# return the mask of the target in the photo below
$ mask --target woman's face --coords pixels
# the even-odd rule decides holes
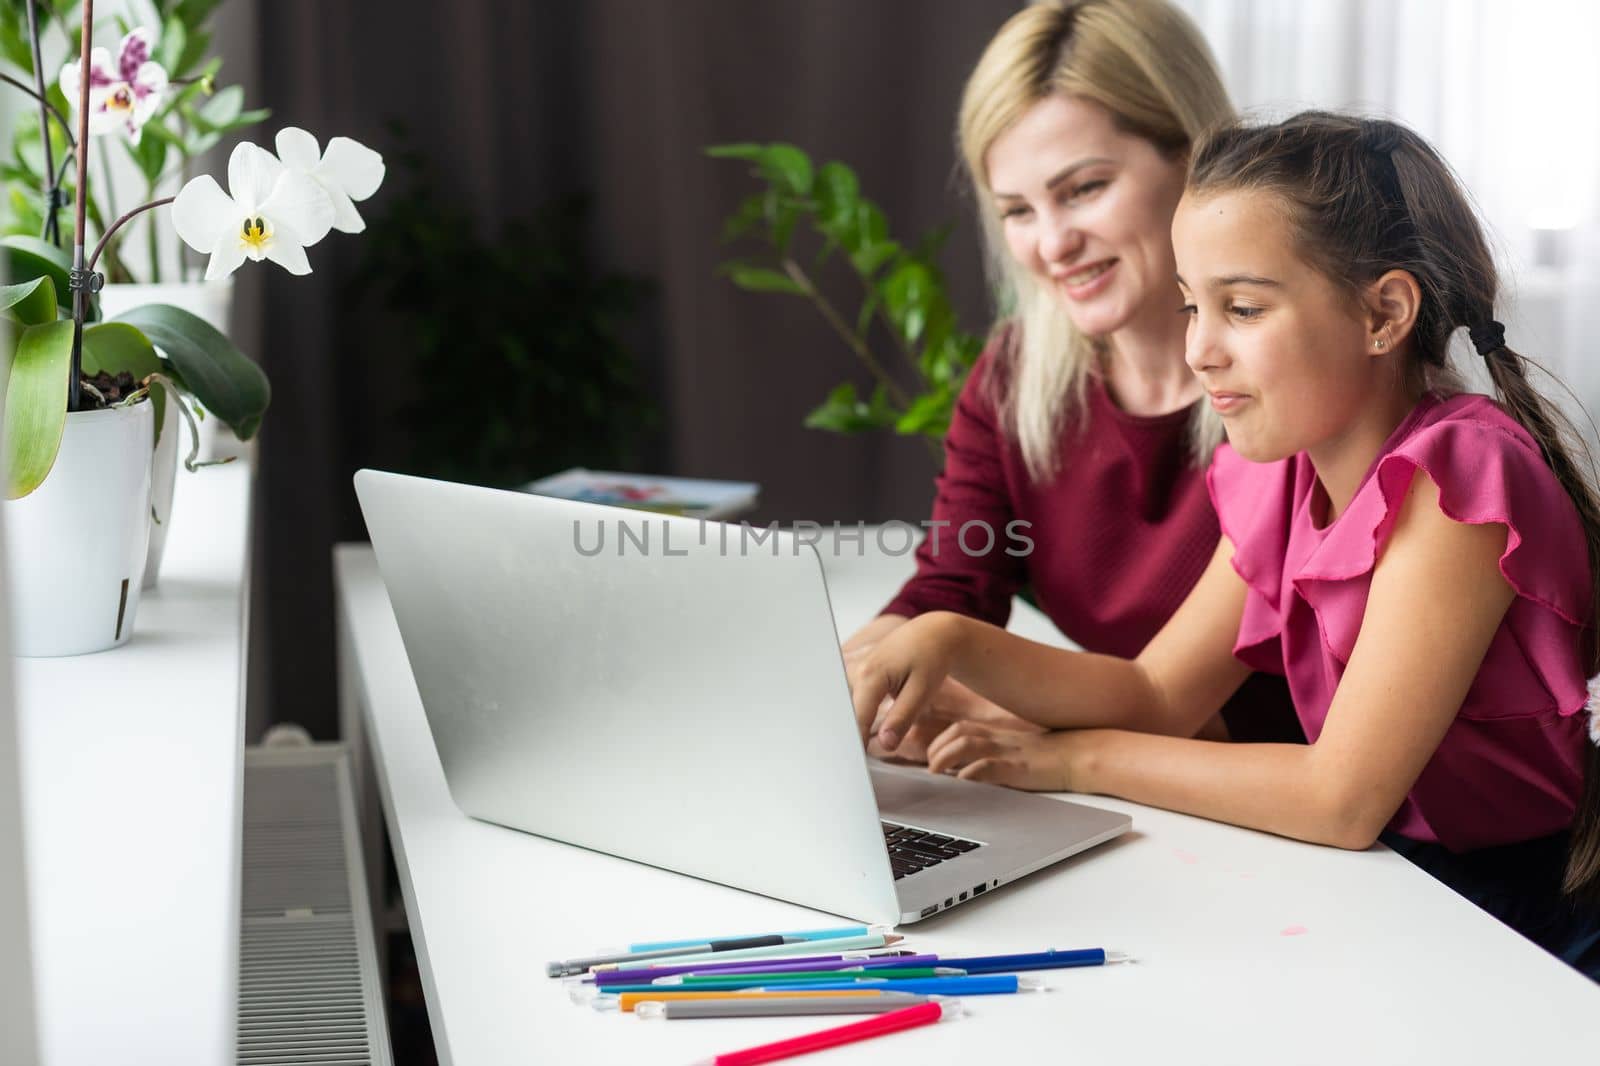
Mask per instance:
[[[1367,324],[1342,291],[1295,253],[1285,216],[1269,193],[1241,191],[1184,196],[1173,219],[1172,237],[1181,291],[1190,317],[1186,337],[1186,358],[1224,420],[1230,444],[1246,459],[1267,463],[1300,452],[1336,447],[1358,425],[1388,360],[1374,358]]]
[[[990,146],[984,158],[993,199],[1008,249],[1017,262],[1047,285],[1062,301],[1074,325],[1087,335],[1109,335],[1145,314],[1171,315],[1175,309],[1170,224],[1186,178],[1184,160],[1167,156],[1147,140],[1118,130],[1106,108],[1083,99],[1057,94],[1042,99]]]

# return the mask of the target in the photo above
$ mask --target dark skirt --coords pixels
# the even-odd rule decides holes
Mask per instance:
[[[1531,841],[1456,854],[1436,843],[1418,842],[1386,830],[1380,841],[1484,910],[1595,981],[1600,982],[1600,905],[1575,903],[1560,892],[1570,837],[1565,832]]]

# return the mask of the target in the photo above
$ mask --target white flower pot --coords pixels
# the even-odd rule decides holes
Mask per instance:
[[[151,590],[157,584],[171,512],[178,461],[179,448],[187,429],[178,410],[177,404],[169,399],[165,406],[160,437],[155,445],[152,463],[151,510],[151,524],[142,588]]]
[[[146,402],[123,408],[69,413],[58,456],[46,480],[30,495],[0,505],[6,527],[5,562],[15,654],[32,657],[78,655],[104,650],[125,643],[133,631],[140,595],[150,524],[153,405]]]
[[[194,314],[226,335],[229,331],[233,286],[232,276],[216,282],[130,283],[106,284],[100,294],[102,318],[110,319],[134,308],[151,304],[168,304]],[[161,438],[155,449],[152,473],[152,520],[143,588],[150,589],[157,586],[166,537],[178,455],[188,455],[188,428],[172,403],[166,405]],[[198,421],[200,461],[213,460],[232,454],[243,455],[245,446],[212,416]]]

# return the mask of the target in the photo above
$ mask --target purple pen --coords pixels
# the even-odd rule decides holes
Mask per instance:
[[[903,954],[886,954],[866,956],[846,954],[785,959],[746,960],[724,963],[697,963],[597,972],[592,975],[592,983],[602,987],[609,984],[650,982],[657,978],[685,973],[717,973],[772,972],[841,969],[858,965],[912,965],[934,960],[934,956]]]

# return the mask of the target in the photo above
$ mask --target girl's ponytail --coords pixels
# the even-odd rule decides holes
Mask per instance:
[[[1587,536],[1593,589],[1600,590],[1600,582],[1592,577],[1600,574],[1600,506],[1591,480],[1571,457],[1585,447],[1570,421],[1536,391],[1527,374],[1528,360],[1504,344],[1502,330],[1496,343],[1480,346],[1501,406],[1533,435],[1548,463],[1579,511]],[[1571,829],[1571,849],[1563,886],[1565,893],[1600,901],[1600,743],[1590,743],[1586,754],[1584,791]],[[1591,676],[1600,671],[1600,641],[1595,641],[1588,651],[1587,668]],[[1590,635],[1593,641],[1600,627],[1592,619]],[[1595,611],[1600,612],[1600,592],[1596,593]],[[1481,326],[1474,329],[1475,345],[1481,338],[1478,334]]]

